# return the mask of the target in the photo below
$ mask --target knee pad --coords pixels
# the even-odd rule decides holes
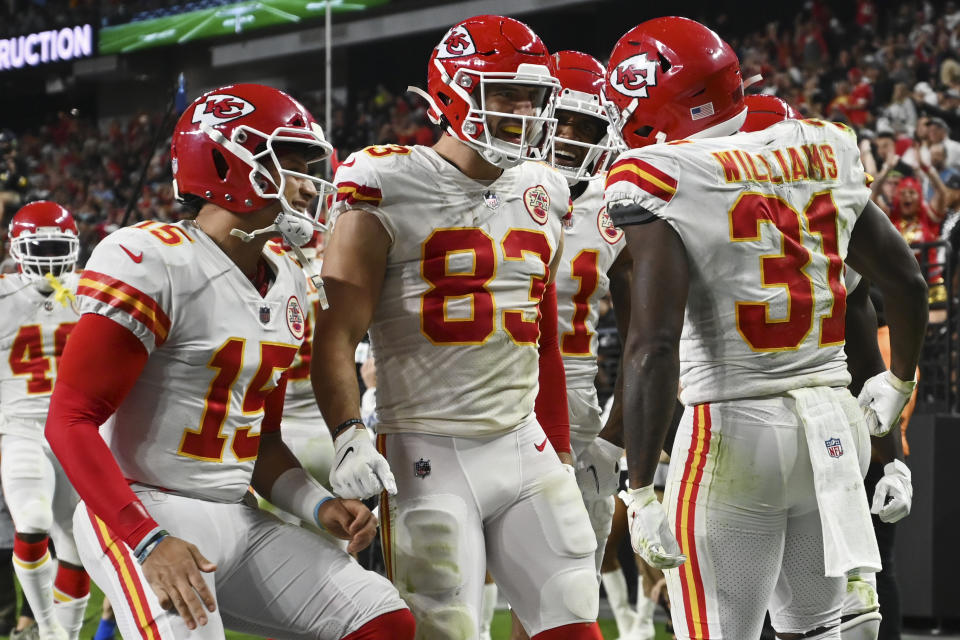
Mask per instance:
[[[466,507],[461,498],[453,495],[439,495],[419,499],[402,509],[397,518],[396,555],[396,584],[401,594],[421,594],[441,599],[451,596],[458,591],[463,581],[462,556],[464,552],[462,522],[466,521]]]
[[[847,580],[846,589],[842,604],[842,618],[846,618],[879,611],[879,599],[874,585],[859,575],[850,575]]]
[[[421,611],[417,617],[416,632],[416,640],[473,640],[477,637],[478,621],[467,606],[452,606],[433,609],[429,611]]]
[[[854,616],[849,619],[845,619],[841,622],[840,629],[841,640],[877,640],[882,617],[879,611],[875,611]]]
[[[34,495],[22,502],[17,503],[14,508],[15,501],[10,501],[11,514],[15,523],[16,530],[21,533],[40,533],[47,534],[51,531],[53,520],[52,501],[49,497],[41,495]]]
[[[595,572],[591,567],[575,569],[551,576],[541,588],[541,620],[568,620],[572,617],[588,623],[597,619],[599,605],[599,587]]]
[[[597,539],[574,475],[561,468],[556,469],[542,478],[538,495],[534,496],[532,503],[545,532],[546,542],[555,553],[570,557],[584,557],[593,554],[597,547]]]

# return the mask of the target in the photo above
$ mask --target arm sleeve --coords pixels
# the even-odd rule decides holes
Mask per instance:
[[[45,431],[46,438],[75,489],[91,511],[132,548],[158,526],[130,489],[109,449],[99,433],[99,427],[114,411],[128,393],[145,366],[148,355],[140,339],[129,330],[112,320],[96,314],[84,314],[71,333],[60,362],[57,382],[51,400]]]
[[[566,383],[561,353],[559,348],[556,285],[552,283],[546,289],[541,304],[539,360],[539,389],[535,404],[535,411],[537,418],[556,452],[570,452],[570,438],[569,415],[566,391]]]

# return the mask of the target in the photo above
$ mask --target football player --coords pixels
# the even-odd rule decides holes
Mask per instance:
[[[556,109],[558,123],[553,149],[553,165],[567,178],[573,201],[572,214],[564,219],[564,252],[556,278],[560,342],[566,380],[572,447],[577,469],[577,479],[598,543],[596,562],[599,570],[614,511],[614,497],[619,481],[619,461],[623,448],[597,435],[601,429],[601,410],[594,381],[597,374],[597,336],[598,304],[609,292],[612,296],[618,329],[625,336],[629,317],[629,252],[624,251],[623,232],[612,225],[603,205],[603,181],[606,169],[617,153],[602,104],[602,92],[605,70],[599,61],[587,54],[574,51],[560,51],[554,57],[561,88]],[[627,593],[622,571],[601,574],[601,580],[611,600]],[[613,419],[619,421],[619,403]]]
[[[849,389],[858,394],[865,380],[886,369],[877,338],[877,315],[869,295],[869,287],[854,270],[846,267],[844,280],[847,291],[845,342],[844,347],[852,380]],[[872,460],[881,464],[884,472],[874,493],[871,510],[883,523],[895,523],[909,514],[912,502],[912,485],[911,472],[904,462],[899,429],[892,429],[885,436],[871,440]],[[853,571],[847,578],[847,586],[843,602],[840,630],[843,640],[872,640],[878,637],[881,625],[880,605],[876,587],[876,575],[872,573],[861,575]],[[741,132],[760,131],[786,119],[799,119],[800,115],[790,104],[775,96],[763,95],[747,95],[744,100],[748,112]],[[881,560],[891,552],[880,547]],[[888,620],[887,624],[900,626]]]
[[[322,272],[332,307],[318,318],[311,379],[336,446],[331,485],[341,496],[364,497],[386,491],[382,503],[384,552],[389,574],[416,615],[420,637],[434,639],[476,637],[486,566],[533,638],[597,639],[598,590],[593,559],[596,541],[570,465],[569,427],[562,361],[557,343],[556,295],[552,280],[562,255],[562,218],[569,212],[570,194],[564,177],[536,159],[547,160],[554,125],[554,98],[559,89],[550,55],[539,38],[522,22],[498,16],[476,16],[454,26],[444,35],[428,61],[428,116],[445,130],[435,147],[391,145],[367,148],[352,155],[336,172],[337,195]],[[360,418],[353,350],[369,328],[377,363],[378,449],[371,444]]]
[[[308,530],[283,523],[255,506],[249,486],[275,505],[348,541],[350,552],[367,546],[375,534],[376,520],[361,502],[335,498],[307,475],[280,437],[286,372],[305,337],[307,293],[304,273],[296,262],[263,246],[269,238],[279,236],[296,248],[310,240],[317,220],[307,206],[327,184],[309,174],[311,164],[327,156],[331,149],[310,113],[285,93],[263,85],[237,84],[210,91],[187,108],[174,129],[171,152],[175,185],[180,199],[198,210],[195,220],[169,224],[147,221],[111,234],[96,247],[81,277],[78,292],[83,314],[61,361],[61,374],[52,401],[46,436],[82,499],[73,518],[80,556],[113,605],[123,637],[222,637],[226,628],[280,638],[413,638],[413,618],[388,580],[364,570],[340,548]],[[96,430],[109,419],[103,440]]]
[[[841,604],[848,570],[878,571],[879,558],[863,488],[860,461],[869,454],[868,432],[878,436],[890,430],[910,394],[926,321],[926,284],[909,249],[880,210],[871,203],[853,131],[842,125],[819,121],[788,120],[757,132],[734,136],[746,117],[739,63],[731,47],[703,25],[683,18],[669,17],[650,20],[631,30],[616,44],[608,66],[605,93],[616,128],[630,149],[609,170],[604,198],[614,223],[623,228],[634,260],[631,321],[624,357],[624,414],[630,490],[621,494],[628,506],[633,547],[650,563],[666,569],[675,629],[679,638],[757,638],[767,605],[780,638],[839,638]],[[845,260],[879,287],[891,306],[892,368],[866,380],[857,402],[845,388],[850,381],[843,355],[846,291],[841,277]],[[664,509],[654,496],[652,483],[661,445],[670,421],[679,377],[686,410],[673,446]]]
[[[45,440],[43,433],[59,363],[66,341],[80,316],[75,294],[78,277],[74,270],[79,253],[77,226],[70,212],[54,202],[38,201],[22,207],[13,218],[10,229],[10,252],[18,267],[18,273],[0,277],[0,413],[0,445],[2,486],[16,529],[13,564],[25,597],[34,611],[41,639],[78,638],[89,594],[89,578],[81,564],[73,537],[72,515],[79,499]],[[47,542],[52,534],[58,561],[52,562]]]

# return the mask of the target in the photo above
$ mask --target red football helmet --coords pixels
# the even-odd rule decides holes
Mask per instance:
[[[514,19],[492,15],[481,15],[466,20],[449,29],[432,53],[428,65],[428,81],[427,92],[410,87],[429,102],[428,116],[431,121],[444,127],[447,133],[474,148],[489,162],[504,168],[514,166],[527,159],[546,160],[548,146],[556,126],[553,116],[555,97],[560,88],[553,72],[553,61],[541,40],[528,26]],[[486,93],[489,84],[523,85],[538,88],[534,115],[522,115],[487,110]],[[495,137],[486,123],[488,114],[521,121],[520,143],[512,143]]]
[[[69,211],[56,203],[47,201],[36,201],[21,208],[12,219],[9,233],[11,241],[10,252],[12,257],[18,264],[23,274],[32,280],[41,281],[48,272],[57,277],[74,270],[79,254],[78,230],[75,221]]]
[[[777,96],[761,94],[745,95],[744,102],[748,110],[745,121],[740,130],[744,132],[750,132],[762,130],[772,125],[787,119],[801,119],[800,114],[788,103]]]
[[[738,59],[733,49],[714,32],[698,22],[680,17],[662,17],[647,21],[628,31],[616,44],[610,58],[604,94],[609,118],[628,147],[637,148],[651,144],[688,138],[730,135],[738,131],[746,115],[743,99],[743,83]]]
[[[192,103],[180,117],[173,133],[171,151],[174,185],[179,197],[189,194],[237,213],[244,213],[260,209],[278,200],[284,213],[316,223],[320,210],[305,213],[297,210],[284,197],[287,176],[307,178],[315,184],[322,203],[324,194],[335,191],[332,184],[319,178],[282,168],[277,151],[297,144],[310,164],[325,158],[333,151],[312,115],[298,102],[280,90],[258,84],[234,84],[208,92]],[[271,174],[271,168],[276,170],[279,181]]]
[[[561,88],[556,104],[556,111],[567,111],[595,118],[600,122],[604,133],[598,141],[591,143],[555,136],[553,140],[553,165],[572,183],[599,177],[608,166],[616,154],[617,148],[609,132],[609,122],[602,103],[602,98],[605,70],[601,63],[590,55],[575,51],[561,51],[553,55],[557,75]],[[586,153],[577,167],[563,164],[565,154],[569,162],[576,159],[570,149],[557,148],[558,141],[562,145],[586,148]]]

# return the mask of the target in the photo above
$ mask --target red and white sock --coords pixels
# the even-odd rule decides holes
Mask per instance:
[[[53,589],[55,603],[54,612],[57,620],[66,631],[71,640],[78,640],[90,591],[90,578],[86,571],[81,568],[75,568],[61,564],[58,569]]]
[[[48,550],[49,537],[34,543],[27,542],[16,536],[14,543],[13,565],[15,573],[20,583],[24,596],[28,601],[41,632],[55,625],[53,597],[52,590],[56,564],[52,559]]]

